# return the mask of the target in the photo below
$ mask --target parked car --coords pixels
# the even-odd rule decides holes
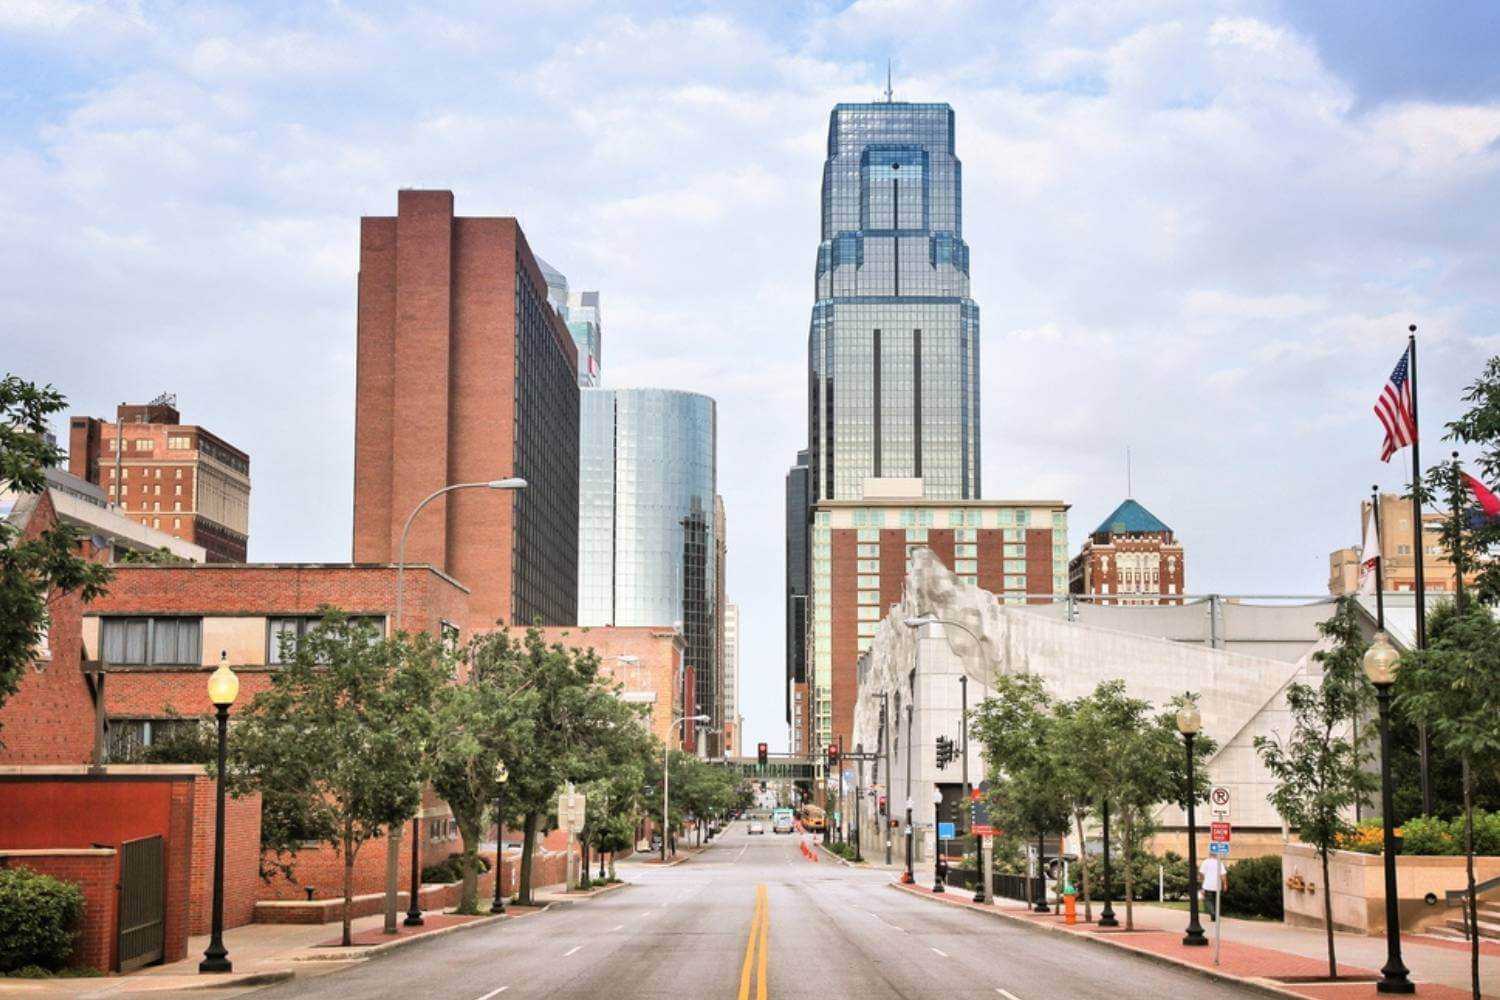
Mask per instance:
[[[763,821],[757,819],[749,821],[747,833],[752,835],[757,834],[764,835],[766,831]]]

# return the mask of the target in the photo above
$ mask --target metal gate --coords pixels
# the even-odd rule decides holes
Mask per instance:
[[[119,971],[125,972],[162,960],[164,955],[164,905],[165,885],[163,837],[157,836],[125,842],[120,851],[120,898],[118,922]]]

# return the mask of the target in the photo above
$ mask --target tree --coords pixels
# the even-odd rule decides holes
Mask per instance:
[[[1084,902],[1084,922],[1092,922],[1092,901],[1084,822],[1097,801],[1097,785],[1094,774],[1083,764],[1078,748],[1090,740],[1093,735],[1084,724],[1080,712],[1085,699],[1059,704],[1056,708],[1057,739],[1053,748],[1059,755],[1057,766],[1060,790],[1066,798],[1068,810],[1073,817],[1078,837],[1080,864],[1078,868]]]
[[[988,799],[992,820],[1008,828],[1028,831],[1041,838],[1049,833],[1066,830],[1070,800],[1063,787],[1059,755],[1055,752],[1059,729],[1052,702],[1040,677],[1030,674],[998,676],[993,693],[976,707],[969,735],[980,742],[989,773],[1004,780],[993,780]]]
[[[1316,687],[1299,683],[1289,686],[1286,693],[1293,729],[1284,737],[1257,736],[1253,744],[1276,784],[1268,799],[1305,842],[1317,849],[1325,888],[1329,883],[1329,854],[1340,838],[1353,831],[1352,812],[1355,803],[1368,797],[1376,787],[1376,780],[1366,766],[1372,756],[1365,748],[1369,729],[1357,739],[1352,734],[1354,720],[1370,698],[1360,662],[1367,646],[1360,632],[1352,599],[1342,599],[1334,616],[1319,625],[1319,632],[1333,643],[1313,656],[1323,666],[1324,676]],[[1329,977],[1338,978],[1330,891],[1323,894]]]
[[[298,641],[294,656],[272,675],[270,688],[257,694],[233,730],[234,769],[241,783],[259,789],[306,829],[341,853],[344,866],[343,944],[350,945],[354,860],[363,844],[391,825],[401,823],[418,810],[426,768],[421,750],[431,722],[419,708],[446,679],[440,644],[429,635],[380,640],[372,629],[328,608],[321,622]]]
[[[1449,604],[1438,609],[1429,621],[1431,637],[1427,650],[1408,652],[1396,682],[1398,710],[1426,722],[1434,744],[1460,760],[1469,921],[1477,920],[1475,885],[1473,824],[1474,809],[1473,774],[1481,768],[1493,774],[1500,765],[1500,628],[1492,609],[1473,602],[1461,610]],[[1480,997],[1478,935],[1473,936],[1471,955],[1473,996]]]
[[[37,647],[44,642],[51,624],[50,607],[61,595],[76,592],[85,603],[103,594],[112,574],[106,566],[92,563],[78,555],[79,537],[70,525],[59,522],[27,538],[6,518],[0,518],[0,706],[17,691],[26,667],[33,661]],[[0,489],[22,494],[40,494],[46,489],[46,469],[60,465],[65,454],[47,439],[47,417],[65,408],[65,398],[50,385],[42,388],[9,374],[0,383]]]

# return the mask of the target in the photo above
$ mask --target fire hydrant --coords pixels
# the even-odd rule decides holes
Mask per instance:
[[[1066,885],[1064,888],[1064,905],[1065,923],[1068,925],[1073,925],[1077,923],[1076,910],[1076,902],[1077,898],[1076,891],[1072,885]]]

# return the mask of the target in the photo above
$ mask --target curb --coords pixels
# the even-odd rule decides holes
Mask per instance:
[[[98,992],[181,992],[269,985],[292,980],[295,972],[288,970],[279,970],[217,976],[206,976],[200,981],[193,981],[185,985],[175,982],[164,982],[153,985],[152,979],[178,980],[185,977],[173,976],[109,976],[81,977],[76,979],[0,980],[0,996],[44,998],[61,995],[47,987],[53,984],[65,981],[74,986],[74,991],[67,995],[94,995]]]
[[[1304,995],[1287,990],[1264,980],[1238,977],[1211,968],[1207,968],[1169,956],[1130,947],[1096,934],[1068,931],[1059,926],[1041,923],[996,909],[982,909],[976,905],[933,899],[933,894],[919,889],[910,889],[893,881],[889,887],[910,896],[932,899],[933,903],[964,909],[1047,933],[1064,935],[1068,938],[1087,941],[1097,946],[1133,955],[1160,964],[1195,973],[1207,979],[1240,986],[1257,991],[1269,996],[1307,1000]]]
[[[585,902],[603,894],[624,888],[633,884],[628,881],[622,881],[586,891],[569,893],[561,898],[553,899],[547,904],[548,906],[556,904],[570,905],[575,902]]]
[[[821,853],[845,867],[853,867],[854,863],[831,851],[818,840],[815,845]]]
[[[446,935],[488,926],[505,921],[524,918],[546,912],[556,904],[549,902],[536,911],[515,916],[500,914],[484,916],[478,919],[373,945],[344,948],[337,946],[327,949],[326,953],[299,955],[290,960],[296,962],[342,961],[366,961],[392,951],[421,942]]]

